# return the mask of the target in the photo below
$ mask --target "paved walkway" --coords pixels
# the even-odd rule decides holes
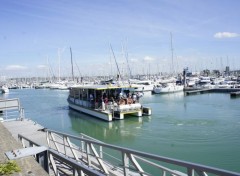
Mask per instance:
[[[15,176],[48,176],[48,175],[41,166],[37,163],[33,157],[24,157],[26,158],[21,158],[16,160],[16,161],[18,165],[21,169],[21,172],[15,173],[11,175]],[[4,126],[0,121],[0,135],[1,133],[0,140],[0,163],[4,163],[4,162],[8,161],[8,159],[5,154],[5,152],[7,152],[13,150],[22,148],[21,144],[15,140],[13,136],[11,134]]]

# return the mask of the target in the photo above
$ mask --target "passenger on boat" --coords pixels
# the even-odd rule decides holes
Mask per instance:
[[[118,96],[119,100],[122,98],[123,98],[123,93],[121,91],[119,94],[119,98]]]
[[[92,94],[89,95],[90,104],[91,108],[94,107],[94,98]]]
[[[107,104],[108,104],[108,98],[106,96],[104,99],[104,103]]]
[[[109,101],[112,102],[113,105],[115,101],[113,97],[111,97]]]
[[[118,103],[120,105],[125,105],[126,104],[124,99],[122,98],[121,98]]]
[[[136,103],[137,99],[137,96],[134,92],[132,96],[133,100],[133,103]]]
[[[127,99],[127,104],[133,104],[133,98],[132,100],[131,95],[129,95]]]
[[[137,92],[137,96],[136,94],[137,98],[136,102],[139,102],[139,100],[143,95],[143,93]]]

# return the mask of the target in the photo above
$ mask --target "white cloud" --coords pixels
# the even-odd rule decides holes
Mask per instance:
[[[216,38],[230,38],[239,37],[240,35],[240,34],[228,32],[217,32],[219,33],[215,33],[214,36]]]
[[[45,65],[38,65],[37,68],[40,69],[46,69],[48,67]]]
[[[143,60],[146,61],[154,61],[156,59],[149,56],[145,56]]]
[[[13,71],[26,70],[27,68],[27,67],[19,65],[10,65],[6,67],[5,70]]]

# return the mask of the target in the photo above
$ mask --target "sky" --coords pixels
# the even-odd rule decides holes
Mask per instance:
[[[75,75],[89,76],[117,74],[117,65],[122,73],[128,73],[128,65],[133,74],[142,74],[163,72],[182,71],[186,66],[191,71],[199,71],[203,69],[223,69],[229,65],[231,70],[240,68],[240,19],[240,0],[132,0],[20,0],[0,0],[0,76],[15,77],[25,77],[55,75],[66,76],[71,75],[71,59],[70,46],[72,50],[73,67]]]

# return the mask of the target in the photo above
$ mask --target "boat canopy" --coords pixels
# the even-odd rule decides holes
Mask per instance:
[[[83,86],[74,87],[71,89],[88,89],[97,90],[101,90],[116,89],[122,89],[120,88],[125,89],[130,88],[134,88],[137,86],[131,85],[119,85],[121,86],[115,85],[87,85]]]

